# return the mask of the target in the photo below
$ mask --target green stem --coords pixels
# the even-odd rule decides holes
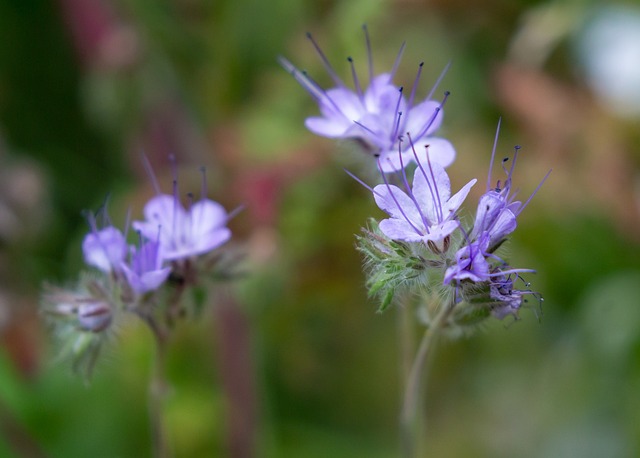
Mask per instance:
[[[150,420],[153,454],[154,458],[169,458],[171,455],[170,450],[164,417],[164,405],[168,389],[168,384],[165,377],[166,367],[166,351],[168,340],[168,333],[163,331],[151,317],[147,317],[146,321],[150,328],[154,336],[156,345],[156,354],[149,387],[149,416]]]
[[[415,336],[413,323],[412,304],[408,297],[404,297],[398,309],[399,313],[399,323],[400,357],[401,358],[400,373],[402,386],[407,386],[411,369],[415,343]]]
[[[431,324],[426,330],[421,341],[411,368],[405,389],[405,392],[401,415],[401,440],[404,458],[415,458],[417,456],[417,438],[420,433],[419,426],[420,419],[418,414],[421,403],[420,396],[422,386],[424,369],[429,356],[431,353],[438,335],[452,310],[453,306],[443,306]]]

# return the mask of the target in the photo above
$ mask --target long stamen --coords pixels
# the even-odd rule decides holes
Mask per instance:
[[[364,129],[368,132],[375,136],[376,135],[378,135],[374,131],[366,126],[360,122],[356,120],[353,121],[353,122],[360,127]]]
[[[383,179],[383,181],[389,193],[396,205],[396,206],[404,218],[409,224],[416,232],[418,234],[422,236],[423,234],[418,227],[415,226],[412,221],[408,218],[391,189],[391,187],[383,171],[380,163],[380,159],[377,160],[379,170]]]
[[[420,216],[427,233],[430,233],[428,221],[421,208],[408,182],[402,154],[402,138],[399,138],[398,151],[401,173],[401,177],[403,181],[407,194],[413,202]]]
[[[395,109],[394,116],[393,125],[395,125],[395,128],[390,138],[392,144],[394,143],[396,138],[397,138],[400,127],[400,120],[402,113],[399,109],[403,98],[403,87],[399,87],[399,93],[398,98]]]
[[[344,87],[345,85],[339,77],[329,62],[329,61],[315,40],[312,36],[310,32],[307,32],[307,38],[310,40],[321,59],[326,70],[335,83],[336,85]]]
[[[235,208],[227,214],[226,222],[230,221],[232,219],[245,209],[245,205],[243,204]]]
[[[426,100],[430,100],[441,82],[445,75],[448,71],[451,65],[450,61],[444,68],[428,94]]]
[[[142,152],[143,165],[150,179],[156,195],[160,195],[161,193],[159,185],[157,179],[150,162],[147,156]]]
[[[508,173],[507,179],[505,182],[505,188],[511,188],[512,178],[515,167],[517,161],[518,153],[521,148],[519,145],[515,145],[517,146],[514,146],[514,154],[512,163],[510,169]]]
[[[491,158],[490,162],[487,183],[487,188],[486,186],[487,193],[491,188],[491,182],[492,170],[495,157],[495,153],[497,148],[497,144],[501,125],[501,118],[499,118],[494,139],[492,150]]]
[[[447,100],[451,92],[445,91],[443,99],[439,106],[435,109],[432,115],[416,137],[419,138],[426,134],[434,122]]]
[[[361,185],[371,192],[374,193],[374,192],[373,188],[372,188],[359,178],[355,175],[346,169],[343,169],[349,176],[355,180]]]
[[[367,54],[368,62],[369,80],[369,84],[371,84],[373,80],[374,76],[373,61],[372,54],[372,50],[367,26],[365,23],[362,27],[365,34],[365,38]]]
[[[521,213],[524,209],[530,202],[534,196],[539,190],[543,184],[549,176],[552,170],[549,170],[531,194],[523,204],[519,208],[517,214]]]
[[[392,135],[391,140],[391,145],[393,145],[394,139],[395,138],[402,138],[398,136],[399,129],[400,131],[401,122],[403,118],[402,117],[403,112],[399,110],[398,114],[396,124],[394,131],[394,135]]]
[[[399,66],[400,61],[404,52],[405,47],[407,42],[403,42],[401,46],[393,66],[391,71],[390,74],[390,79],[391,81],[394,77],[396,72]]]
[[[429,153],[428,149],[429,145],[426,145],[425,147],[427,151],[426,153],[427,157],[427,163],[429,167],[431,177],[434,183],[433,187],[435,191],[435,202],[437,203],[436,210],[439,212],[438,217],[440,222],[444,221],[443,209],[442,208],[442,202],[439,193],[438,186],[436,180],[435,174],[433,170],[431,161],[430,160]]]
[[[355,69],[354,62],[352,57],[348,57],[347,59],[350,64],[353,79],[355,88],[359,98],[363,103],[364,101],[364,97],[362,89]]]
[[[418,84],[420,79],[424,64],[424,62],[421,62],[418,69],[416,77],[415,77],[413,85],[408,102],[407,109],[408,111],[413,105],[413,103]]]
[[[316,81],[308,75],[306,71],[301,71],[285,58],[279,55],[278,61],[294,78],[317,102],[321,103],[325,101],[332,105],[336,112],[346,117],[340,107]]]
[[[431,195],[432,199],[436,200],[435,199],[437,195],[437,188],[434,193],[434,187],[436,187],[436,183],[431,183],[418,157],[417,153],[415,149],[414,144],[409,133],[406,134],[409,136],[412,151],[416,162],[420,170],[424,177]],[[429,161],[428,154],[428,150],[427,153],[427,158]],[[440,218],[440,215],[436,215],[436,217]],[[438,201],[439,203],[439,198]]]
[[[278,61],[294,78],[303,88],[309,92],[312,97],[318,101],[322,100],[326,95],[325,91],[303,71],[294,66],[290,61],[279,55]]]

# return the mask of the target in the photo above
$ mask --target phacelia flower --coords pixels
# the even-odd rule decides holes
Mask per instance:
[[[459,281],[466,280],[470,280],[474,282],[481,282],[490,279],[490,265],[486,258],[487,254],[487,249],[489,241],[489,237],[487,233],[483,233],[479,239],[460,248],[455,255],[455,263],[445,271],[443,284],[449,284],[454,280]]]
[[[406,98],[402,87],[397,86],[392,83],[404,49],[403,44],[391,72],[374,75],[369,36],[364,26],[368,58],[369,86],[364,89],[355,69],[353,59],[349,57],[355,90],[350,89],[338,76],[317,44],[308,33],[308,37],[320,56],[325,67],[336,86],[326,90],[322,88],[304,72],[297,68],[285,58],[280,58],[280,62],[310,94],[318,104],[322,116],[306,118],[305,124],[308,129],[320,136],[339,139],[353,139],[368,152],[381,160],[381,168],[386,172],[398,170],[414,160],[414,156],[408,148],[404,147],[398,137],[409,131],[414,141],[429,144],[430,161],[447,168],[455,159],[455,149],[448,140],[432,136],[442,123],[442,107],[444,103],[431,100],[431,96],[443,75],[441,75],[431,92],[422,102],[416,102],[416,90],[423,66],[421,62],[410,96]],[[399,150],[403,160],[398,157]]]
[[[95,223],[91,223],[93,227],[91,232],[85,236],[82,244],[82,248],[85,260],[87,264],[107,273],[118,269],[127,254],[127,244],[124,236],[120,230],[112,226],[108,226],[98,231],[95,227]]]
[[[491,185],[492,166],[494,162],[500,123],[498,123],[487,181],[486,191],[479,200],[474,226],[471,235],[471,240],[486,232],[489,236],[488,251],[494,251],[517,226],[516,218],[525,208],[547,178],[550,172],[548,172],[534,191],[524,203],[516,200],[513,192],[513,175],[520,147],[516,146],[509,171],[504,165],[508,162],[509,157],[502,159],[503,169],[507,176],[502,184],[499,179],[495,186]]]
[[[138,294],[143,294],[156,289],[163,284],[168,277],[171,271],[170,267],[161,268],[163,261],[159,250],[160,246],[159,242],[148,240],[141,245],[138,250],[132,247],[131,259],[129,264],[122,262],[121,268],[126,277],[131,289]]]
[[[519,277],[512,275],[507,275],[503,274],[497,276],[492,282],[490,288],[490,297],[493,301],[491,309],[491,312],[494,317],[501,320],[510,315],[517,318],[517,314],[524,300],[523,296],[527,294],[536,294],[527,290],[517,290],[514,286],[514,279]]]
[[[372,189],[377,206],[392,216],[379,222],[380,231],[390,239],[408,242],[423,242],[435,247],[440,247],[443,240],[459,227],[459,223],[455,216],[470,190],[477,180],[473,179],[455,194],[451,196],[450,180],[443,166],[430,160],[430,153],[424,166],[416,157],[418,165],[414,172],[412,188],[410,188],[404,170],[401,174],[405,190],[389,183],[383,174],[384,184],[378,185]]]
[[[161,194],[149,163],[146,163],[156,191],[157,195],[148,201],[143,210],[146,221],[134,221],[133,226],[146,240],[158,240],[159,246],[159,256],[164,260],[172,261],[190,258],[207,253],[222,245],[230,239],[231,233],[226,224],[230,217],[219,203],[206,198],[206,178],[204,168],[202,170],[202,187],[200,200],[194,203],[193,196],[189,194],[189,205],[186,209],[180,201],[178,192],[177,177],[174,177],[174,186],[173,195]]]

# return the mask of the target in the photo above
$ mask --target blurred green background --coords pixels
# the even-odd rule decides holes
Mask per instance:
[[[367,299],[354,237],[369,216],[382,217],[368,193],[341,170],[354,154],[304,130],[303,119],[318,112],[313,101],[275,61],[280,53],[325,83],[328,79],[304,32],[311,31],[341,74],[348,78],[347,55],[363,63],[366,57],[361,24],[369,25],[377,70],[390,68],[403,40],[408,44],[396,81],[410,84],[420,61],[426,61],[419,94],[426,94],[444,66],[452,64],[440,88],[450,90],[442,133],[456,145],[459,158],[449,170],[455,188],[477,176],[484,183],[497,119],[503,117],[499,152],[506,155],[516,143],[524,146],[515,179],[526,197],[550,167],[553,173],[522,216],[509,248],[512,265],[537,269],[528,279],[545,298],[541,320],[527,310],[515,324],[495,322],[471,338],[439,346],[428,385],[426,443],[431,457],[630,457],[640,455],[640,4],[636,2],[558,1],[277,0],[0,0],[0,451],[0,457],[150,457],[146,383],[153,351],[151,335],[137,322],[123,328],[104,355],[89,386],[72,374],[68,362],[59,361],[37,308],[42,285],[71,283],[83,265],[79,245],[87,227],[81,211],[99,207],[108,196],[113,221],[123,225],[127,208],[137,217],[151,188],[140,161],[144,151],[168,191],[170,187],[169,153],[178,156],[182,189],[199,190],[198,165],[208,166],[210,196],[231,209],[243,203],[247,209],[232,222],[235,243],[245,251],[247,276],[235,283],[204,319],[179,327],[170,356],[171,393],[167,408],[175,457],[397,457],[397,415],[400,400],[396,310],[375,314],[377,304]]]

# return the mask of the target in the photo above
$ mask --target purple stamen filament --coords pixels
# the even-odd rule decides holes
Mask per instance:
[[[384,173],[380,164],[380,160],[378,158],[378,166],[385,185],[389,193],[396,205],[396,206],[404,218],[416,232],[418,235],[422,236],[424,235],[420,229],[414,225],[412,221],[408,218],[392,191],[391,187]]]
[[[392,133],[390,138],[392,146],[396,139],[400,128],[400,119],[402,114],[399,110],[400,105],[403,97],[403,87],[399,87],[399,94],[395,109],[393,124],[396,126]]]
[[[408,102],[407,109],[408,111],[413,106],[413,102],[415,97],[415,95],[417,88],[421,75],[424,64],[424,62],[420,62],[418,70],[412,89]]]
[[[491,182],[492,170],[495,157],[495,151],[496,153],[498,139],[501,123],[501,118],[499,118],[494,139],[489,169],[488,175],[487,186],[486,190],[489,191],[491,187]]]
[[[357,93],[360,100],[363,104],[364,106],[364,95],[358,78],[357,75],[352,57],[348,57],[347,59],[350,64],[353,79],[355,88]]]
[[[365,34],[365,38],[367,54],[368,61],[369,77],[369,83],[370,85],[374,78],[374,73],[373,64],[371,44],[367,26],[365,23],[362,27]]]
[[[345,87],[345,85],[334,70],[329,61],[323,52],[310,33],[308,31],[307,36],[313,45],[316,51],[319,55],[327,72],[328,72],[330,76],[338,86]]]
[[[429,119],[425,125],[421,130],[417,138],[419,138],[426,134],[429,129],[433,123],[446,102],[450,93],[449,91],[446,91],[443,99],[439,106],[435,109],[432,115]]]
[[[418,202],[412,190],[409,185],[402,155],[402,141],[400,137],[398,151],[401,168],[401,175],[407,194],[413,202],[420,216],[424,226],[427,234],[430,234],[428,220],[422,211]]]
[[[395,73],[396,73],[406,45],[406,42],[403,42],[401,46],[393,66],[391,71],[390,74],[390,80],[394,79]]]
[[[409,133],[407,133],[410,139],[411,147],[413,153],[417,164],[423,175],[427,184],[432,197],[437,204],[436,212],[441,204],[439,194],[437,190],[437,186],[434,175],[432,170],[428,152],[428,145],[424,146],[427,150],[427,161],[429,165],[430,169],[430,173],[433,178],[433,185],[430,181],[421,163],[418,158],[414,145],[412,141]],[[440,223],[443,221],[442,214],[442,210],[443,209],[439,208],[439,214],[435,215]]]

